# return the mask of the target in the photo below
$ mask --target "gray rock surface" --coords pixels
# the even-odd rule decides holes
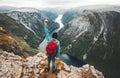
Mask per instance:
[[[21,57],[17,55],[15,55],[12,53],[8,53],[5,51],[0,50],[0,77],[3,78],[40,78],[42,73],[44,73],[46,67],[47,61],[45,54],[41,53],[36,54],[38,55],[27,57],[29,58],[24,59]],[[78,68],[76,67],[66,65],[66,64],[58,59],[56,59],[57,65],[57,70],[59,70],[59,71],[56,76],[58,77],[56,78],[104,78],[103,74],[97,70],[92,66],[88,65],[88,64]]]

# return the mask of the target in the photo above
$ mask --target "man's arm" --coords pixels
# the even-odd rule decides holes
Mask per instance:
[[[44,25],[45,37],[47,41],[48,44],[50,41],[50,36],[47,25],[48,21],[49,20],[44,20]],[[47,22],[46,23],[46,21],[47,21]]]

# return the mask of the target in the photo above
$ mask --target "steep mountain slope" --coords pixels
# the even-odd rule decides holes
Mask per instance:
[[[78,11],[74,9],[71,9],[67,11],[63,14],[63,18],[61,19],[63,24],[65,25],[66,24],[71,21],[71,20],[79,15],[80,15],[81,12]]]
[[[41,11],[33,8],[20,8],[16,9],[6,14],[16,20],[18,23],[22,24],[29,30],[33,32],[36,37],[43,39],[44,35],[43,25],[43,21],[45,18],[49,19],[49,24],[48,22],[50,32],[51,32],[58,28],[59,26],[57,23],[53,22],[54,21],[50,18],[46,16],[48,15],[42,14],[45,13]],[[47,14],[49,14],[48,12]],[[52,14],[51,12],[50,14]]]
[[[54,20],[57,18],[58,14],[54,12],[46,10],[41,12],[46,15],[49,19]]]
[[[52,20],[52,19],[56,17],[54,14],[54,13],[49,12],[45,12],[45,13],[44,15],[42,11],[32,8],[16,8],[18,9],[13,9],[5,14],[0,14],[0,27],[1,27],[5,30],[7,34],[5,35],[11,36],[16,39],[17,39],[18,45],[19,43],[21,47],[22,45],[22,50],[29,52],[36,52],[34,49],[37,49],[39,46],[39,45],[44,38],[45,34],[44,33],[43,25],[43,21],[45,18],[49,19],[49,24],[48,22],[50,33],[51,33],[60,26]],[[46,17],[50,14],[51,14],[51,19],[50,17]],[[33,50],[32,51],[31,47],[34,48]]]
[[[120,69],[120,61],[117,59],[120,59],[120,36],[119,38],[120,30],[120,14],[119,12],[111,11],[98,11],[83,10],[85,11],[80,12],[78,16],[73,18],[69,22],[63,29],[60,33],[62,33],[60,39],[61,37],[62,50],[68,54],[77,58],[78,59],[83,60],[86,62],[91,64],[95,66],[104,73],[105,77],[109,78],[113,78],[113,77],[117,78],[119,75],[120,70],[117,69]]]
[[[13,52],[18,55],[22,55],[22,51],[21,53],[22,50],[20,46],[19,45],[16,40],[7,34],[6,33],[4,29],[3,30],[1,26],[0,28],[0,49],[5,50],[3,51]]]
[[[19,51],[20,50],[23,50],[23,52],[34,52],[35,50],[31,48],[35,48],[36,49],[38,47],[37,44],[38,46],[41,40],[35,36],[32,32],[25,28],[23,25],[16,23],[16,21],[9,17],[5,14],[0,14],[0,26],[2,31],[1,32],[1,37],[0,35],[1,39],[3,39],[2,36],[5,35],[9,37],[14,38],[12,39],[17,41],[14,41],[18,43],[17,44],[22,48],[17,50]],[[1,47],[6,47],[2,45],[1,45]],[[4,29],[4,33],[2,32]],[[16,46],[17,48],[17,45],[13,45]],[[12,47],[11,45],[10,47]],[[15,50],[14,52],[16,52]],[[9,39],[8,40],[9,42]]]
[[[72,8],[65,12],[62,19],[63,24],[67,24],[69,22],[74,18],[80,15],[85,11],[89,10],[93,10],[97,12],[97,11],[100,12],[113,11],[120,12],[119,6],[120,8],[120,6],[108,5],[91,5],[89,6],[83,6],[75,8]]]

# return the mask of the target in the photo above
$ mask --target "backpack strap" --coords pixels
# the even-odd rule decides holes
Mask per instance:
[[[48,44],[54,39],[51,38]]]
[[[58,41],[59,40],[55,39],[55,43],[58,43]],[[54,38],[52,38],[51,37],[50,42],[53,41]]]
[[[53,40],[51,37],[50,42]]]
[[[58,40],[56,39],[55,38],[55,43],[58,44]]]
[[[58,40],[57,39],[55,43],[58,44]]]

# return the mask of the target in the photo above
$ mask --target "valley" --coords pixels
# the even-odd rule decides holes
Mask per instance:
[[[118,60],[120,56],[120,36],[119,38],[120,30],[120,17],[119,6],[107,6],[109,7],[104,6],[100,7],[101,6],[97,7],[82,7],[74,8],[66,10],[61,14],[61,12],[59,15],[59,10],[57,13],[52,11],[45,11],[39,10],[32,8],[22,8],[16,9],[9,11],[8,10],[4,11],[0,14],[0,25],[1,29],[4,29],[0,32],[3,34],[3,30],[5,30],[4,34],[11,38],[11,37],[16,40],[13,44],[17,44],[12,47],[8,46],[8,44],[3,45],[4,38],[2,36],[0,47],[4,50],[9,52],[13,52],[15,54],[22,56],[26,54],[27,55],[23,57],[27,57],[35,55],[39,52],[39,48],[40,49],[44,55],[46,42],[45,40],[45,36],[43,28],[43,21],[46,17],[49,21],[48,26],[49,26],[50,34],[51,34],[55,31],[57,31],[59,35],[59,39],[61,43],[61,54],[62,52],[60,59],[64,62],[69,65],[72,65],[78,67],[83,65],[86,63],[92,65],[99,70],[104,74],[105,78],[115,78],[119,77],[120,67],[120,61]],[[16,46],[18,46],[19,49],[15,50]],[[3,48],[6,47],[8,48]]]

